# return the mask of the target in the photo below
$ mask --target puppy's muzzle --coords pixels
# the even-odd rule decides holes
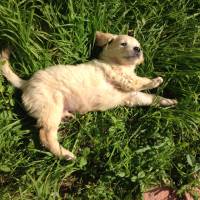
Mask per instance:
[[[141,49],[138,47],[134,47],[133,50],[138,53],[140,53]]]
[[[140,47],[133,47],[134,55],[138,57],[141,55],[141,51]]]

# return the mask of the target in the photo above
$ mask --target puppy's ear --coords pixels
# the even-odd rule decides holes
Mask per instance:
[[[134,31],[132,30],[128,30],[128,36],[134,37]]]
[[[99,47],[102,47],[109,43],[113,42],[112,41],[115,37],[116,36],[110,33],[105,33],[98,31],[97,30],[96,35],[95,45]]]

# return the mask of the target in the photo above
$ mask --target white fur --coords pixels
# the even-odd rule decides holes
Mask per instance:
[[[24,106],[31,116],[37,119],[37,122],[40,129],[40,137],[42,144],[54,154],[59,157],[64,157],[67,159],[76,159],[73,154],[58,143],[57,136],[57,131],[60,123],[63,117],[68,117],[73,116],[73,113],[78,112],[82,114],[92,111],[102,111],[113,108],[117,106],[142,106],[155,104],[157,98],[158,104],[167,106],[177,104],[176,100],[172,100],[161,97],[156,97],[153,95],[140,92],[139,91],[157,87],[164,81],[159,77],[152,80],[138,76],[133,72],[137,65],[143,62],[143,55],[141,51],[138,57],[133,50],[135,46],[140,47],[139,42],[134,38],[124,35],[119,36],[101,32],[97,32],[96,37],[96,44],[104,47],[99,60],[93,60],[89,62],[77,65],[60,65],[52,66],[37,72],[27,81],[21,79],[9,68],[8,56],[6,56],[6,51],[2,51],[2,59],[4,63],[2,67],[2,73],[15,87],[19,88],[23,91],[22,98]],[[127,43],[126,48],[120,44],[125,42]]]

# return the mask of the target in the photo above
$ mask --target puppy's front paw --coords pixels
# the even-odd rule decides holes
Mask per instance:
[[[155,78],[152,80],[155,88],[162,84],[163,82],[163,78],[162,77],[159,77]]]

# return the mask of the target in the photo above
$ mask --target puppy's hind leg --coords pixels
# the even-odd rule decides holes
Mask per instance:
[[[173,106],[177,104],[177,101],[174,99],[168,99],[160,96],[152,95],[154,94],[149,94],[141,92],[131,92],[130,94],[129,92],[128,98],[125,99],[125,105],[130,106],[128,107],[137,106],[148,106],[152,105],[153,106]]]
[[[40,129],[40,140],[43,145],[52,153],[56,156],[60,158],[64,158],[68,160],[73,160],[76,158],[73,153],[63,147],[63,146],[59,144],[57,134],[58,129],[63,113],[63,103],[61,98],[57,97],[56,100],[56,102],[52,105],[46,105],[45,108],[43,118],[38,120],[38,123],[41,128]]]
[[[40,131],[40,139],[42,144],[52,153],[57,157],[62,158],[64,158],[68,160],[74,160],[76,158],[74,154],[68,150],[63,147],[63,146],[59,144],[57,137],[57,130],[55,129],[51,129],[49,130],[45,128],[41,128]]]

